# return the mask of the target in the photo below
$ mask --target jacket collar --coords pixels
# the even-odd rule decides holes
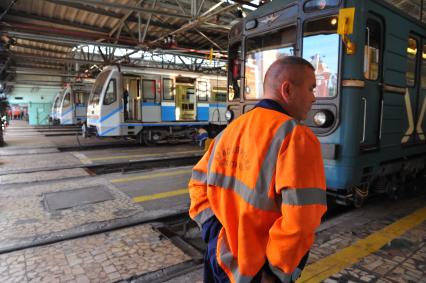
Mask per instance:
[[[280,104],[273,100],[269,99],[262,99],[261,101],[256,104],[254,108],[260,107],[280,112],[288,116],[290,115],[282,108]]]

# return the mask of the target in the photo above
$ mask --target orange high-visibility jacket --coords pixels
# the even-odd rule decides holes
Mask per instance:
[[[218,236],[217,261],[232,282],[249,282],[262,267],[267,259],[272,271],[284,282],[288,281],[301,259],[308,251],[313,243],[315,230],[320,224],[321,217],[326,211],[326,191],[324,170],[319,141],[308,127],[301,125],[285,114],[271,109],[257,107],[234,121],[212,142],[207,152],[193,169],[189,189],[191,200],[190,215],[200,226],[214,214],[223,226]]]

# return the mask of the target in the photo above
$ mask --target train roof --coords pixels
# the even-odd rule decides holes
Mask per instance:
[[[297,1],[291,0],[281,0],[277,1],[274,1],[267,4],[265,4],[261,6],[257,9],[249,14],[247,16],[245,19],[246,21],[250,20],[255,19],[257,18],[281,9],[284,7],[288,6],[291,4],[297,4]]]

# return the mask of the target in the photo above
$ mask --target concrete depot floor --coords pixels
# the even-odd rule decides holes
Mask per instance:
[[[27,134],[13,135],[13,121],[10,130],[6,135],[7,146],[0,149],[0,282],[119,282],[123,280],[135,282],[202,282],[202,266],[197,265],[188,269],[176,277],[163,276],[150,281],[146,276],[164,270],[179,270],[180,265],[187,267],[192,257],[177,246],[153,224],[134,224],[153,220],[159,217],[187,211],[189,203],[186,185],[190,175],[190,166],[128,173],[117,173],[93,176],[81,168],[71,168],[85,162],[109,162],[115,160],[138,158],[151,154],[151,158],[171,148],[167,147],[93,150],[69,153],[54,151],[58,145],[23,123],[18,126],[29,129]],[[371,199],[360,210],[340,209],[325,220],[317,232],[316,240],[311,252],[309,262],[299,282],[426,282],[426,206],[425,183],[423,179],[417,185],[417,190],[396,202],[385,199]],[[52,209],[56,204],[69,202],[69,196],[59,194],[88,192],[84,197],[76,197],[70,207],[62,209]],[[184,145],[170,149],[176,152],[200,151],[196,146]],[[97,190],[107,193],[107,197],[99,200]],[[60,169],[61,160],[69,164],[70,168]],[[22,161],[15,165],[12,158],[20,157]],[[48,202],[52,195],[58,203]],[[196,230],[190,237],[200,236]],[[76,138],[68,135],[63,140]],[[49,167],[49,171],[37,171]],[[17,157],[14,152],[22,154]]]

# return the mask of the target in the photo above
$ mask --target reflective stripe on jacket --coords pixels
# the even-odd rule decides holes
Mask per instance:
[[[271,269],[283,282],[290,281],[292,273],[313,244],[315,229],[319,226],[321,218],[326,209],[325,177],[319,141],[309,128],[298,124],[290,117],[274,110],[257,107],[234,121],[212,142],[207,152],[193,169],[192,177],[189,184],[191,201],[190,216],[201,225],[214,214],[223,226],[218,238],[217,260],[232,282],[249,282],[268,260]]]

